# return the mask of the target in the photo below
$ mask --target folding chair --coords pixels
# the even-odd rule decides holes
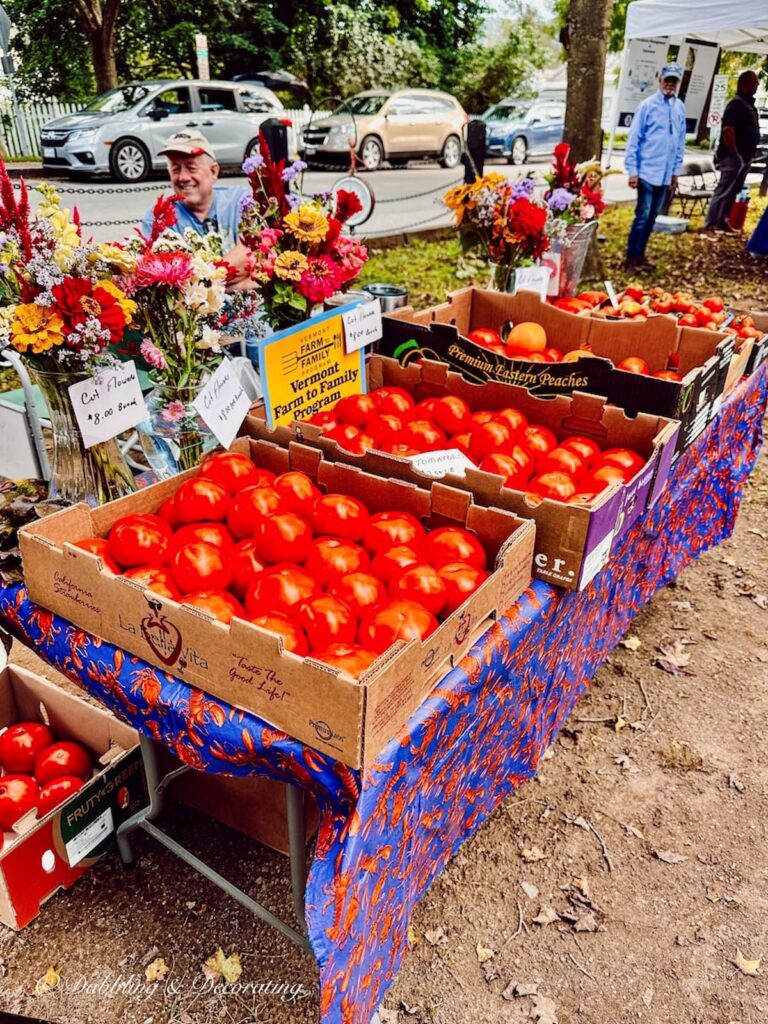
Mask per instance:
[[[681,216],[688,218],[694,215],[698,206],[703,214],[714,192],[716,181],[716,173],[711,161],[691,162],[682,165],[678,178],[676,191],[672,201],[679,201]]]

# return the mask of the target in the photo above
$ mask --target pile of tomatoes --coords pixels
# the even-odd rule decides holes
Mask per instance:
[[[184,482],[155,514],[131,514],[114,523],[107,538],[86,538],[76,545],[101,557],[108,570],[137,581],[162,596],[197,607],[227,625],[235,616],[282,636],[285,649],[343,669],[356,678],[398,640],[424,639],[488,578],[486,551],[473,533],[458,527],[425,528],[413,514],[397,510],[371,513],[363,502],[346,494],[322,493],[308,476],[295,470],[278,475],[255,465],[243,453],[219,452],[206,458],[198,475]]]
[[[645,465],[645,459],[630,449],[614,448],[603,451],[595,441],[587,437],[574,435],[560,442],[550,429],[530,423],[520,410],[512,407],[474,412],[460,396],[446,395],[416,402],[404,388],[384,386],[367,393],[344,397],[331,408],[313,416],[309,421],[321,427],[325,436],[335,441],[344,449],[359,455],[372,448],[404,458],[431,451],[457,449],[482,470],[502,476],[507,487],[541,496],[578,504],[588,504],[603,490],[615,482],[626,483]]]
[[[31,811],[36,811],[38,819],[43,817],[81,788],[91,776],[93,767],[91,756],[81,744],[73,741],[57,741],[49,727],[43,723],[34,721],[23,721],[9,726],[0,736],[0,846],[2,846],[2,831],[10,831],[18,820]]]

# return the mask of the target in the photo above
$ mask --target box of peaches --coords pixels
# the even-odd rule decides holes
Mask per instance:
[[[530,520],[473,500],[470,492],[433,481],[420,489],[407,482],[380,478],[325,458],[317,448],[239,439],[231,451],[212,454],[200,467],[94,510],[80,504],[21,529],[18,535],[30,599],[208,693],[262,717],[272,726],[355,768],[370,764],[439,680],[530,583],[535,528]]]
[[[630,414],[645,413],[681,421],[677,455],[694,440],[714,415],[728,378],[742,375],[750,356],[752,342],[729,333],[681,324],[671,315],[613,319],[591,316],[587,300],[562,308],[543,302],[537,294],[525,291],[512,295],[469,287],[452,294],[444,304],[417,313],[406,307],[383,317],[384,336],[378,351],[405,364],[424,357],[441,360],[473,381],[496,380],[525,387],[537,396],[547,397],[579,390],[602,396]],[[604,293],[588,293],[597,303]]]
[[[42,903],[60,888],[68,888],[114,843],[116,827],[147,803],[146,784],[136,732],[103,709],[91,706],[77,696],[17,665],[0,668],[0,921],[11,928],[22,929],[39,914]]]
[[[540,399],[526,389],[496,382],[472,383],[443,363],[425,359],[402,367],[396,360],[374,355],[367,360],[368,393],[345,397],[305,422],[271,428],[257,406],[242,427],[248,436],[285,445],[296,439],[320,449],[327,460],[352,466],[369,473],[429,487],[436,476],[452,487],[468,489],[477,503],[502,508],[536,522],[535,576],[568,589],[583,589],[605,564],[619,536],[659,497],[668,477],[679,433],[679,422],[642,413],[631,418],[601,397],[580,393]]]

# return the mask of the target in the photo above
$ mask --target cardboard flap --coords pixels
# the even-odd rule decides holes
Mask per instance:
[[[464,523],[473,498],[469,492],[438,482],[434,482],[431,489],[431,511],[433,515],[446,517]]]

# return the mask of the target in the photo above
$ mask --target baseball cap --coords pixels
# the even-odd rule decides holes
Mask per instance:
[[[683,76],[683,70],[680,64],[675,62],[671,62],[664,65],[661,70],[660,75],[660,79],[675,78],[681,80]]]
[[[184,129],[173,134],[166,142],[164,148],[159,151],[159,155],[165,155],[175,153],[181,153],[191,156],[205,154],[216,161],[216,156],[210,142],[200,131],[192,129]]]

